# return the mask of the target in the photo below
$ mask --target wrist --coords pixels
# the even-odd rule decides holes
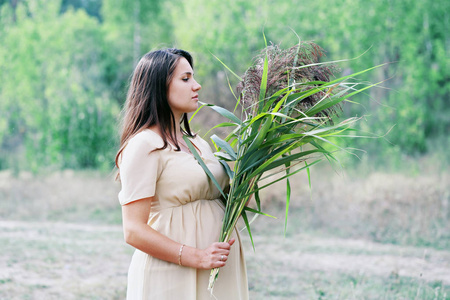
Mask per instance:
[[[181,258],[181,262],[182,266],[189,267],[197,268],[197,269],[201,268],[201,264],[202,260],[201,250],[194,247],[192,247],[185,245],[183,248]]]
[[[180,247],[178,255],[178,263],[181,267],[182,265],[182,257],[183,249],[185,246],[185,244],[182,244]]]

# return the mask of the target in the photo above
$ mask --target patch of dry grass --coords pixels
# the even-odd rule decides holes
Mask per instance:
[[[132,251],[131,247],[125,245],[120,225],[86,225],[57,222],[44,222],[0,221],[0,248],[2,254],[0,258],[0,299],[123,299],[126,291],[127,270]]]
[[[312,170],[312,190],[309,189],[306,175],[302,174],[291,181],[293,188],[290,211],[298,217],[294,219],[289,219],[290,226],[307,230],[320,230],[346,237],[353,237],[366,238],[378,242],[427,246],[443,249],[450,249],[450,180],[450,173],[445,173],[426,175],[409,176],[402,174],[373,173],[363,177],[352,175],[345,176],[337,174],[326,168]],[[280,218],[284,218],[284,198],[277,192],[283,188],[276,186],[263,192],[261,197],[265,199],[263,209],[276,214]],[[279,231],[283,230],[281,225]]]
[[[107,174],[91,171],[77,171],[67,170],[46,175],[35,175],[25,172],[20,173],[19,176],[15,176],[9,171],[0,171],[0,219],[17,220],[27,220],[32,221],[45,220],[75,222],[103,222],[121,224],[120,206],[117,197],[121,185],[114,181],[114,174]]]
[[[296,216],[288,220],[288,229],[322,231],[344,237],[365,238],[380,242],[426,246],[442,249],[450,248],[450,174],[445,172],[433,174],[409,176],[403,174],[373,173],[366,176],[337,174],[333,171],[325,167],[312,170],[312,191],[308,186],[308,181],[304,171],[291,179],[292,194],[290,213]],[[21,173],[17,178],[7,171],[0,172],[0,219],[37,221],[41,220],[75,222],[97,222],[115,224],[121,224],[121,213],[117,198],[121,185],[114,181],[114,174],[103,174],[96,172],[76,172],[68,170],[44,176],[34,176],[28,173]],[[279,183],[261,192],[263,210],[276,215],[280,219],[284,219],[284,197],[281,193],[283,183]],[[278,235],[283,232],[284,221],[279,221],[276,226],[271,226],[268,230],[276,230]]]

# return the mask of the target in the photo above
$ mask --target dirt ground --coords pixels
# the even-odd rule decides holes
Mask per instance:
[[[88,225],[52,222],[0,221],[0,299],[124,299],[128,264],[133,250],[123,242],[122,229],[117,225]],[[313,274],[350,274],[359,280],[363,278],[409,278],[418,282],[440,282],[443,286],[450,287],[450,251],[439,251],[431,249],[380,244],[363,240],[317,237],[304,233],[292,234],[288,237],[268,235],[264,236],[255,234],[254,239],[256,251],[252,249],[250,241],[245,231],[241,234],[245,246],[251,299],[349,299],[344,296],[329,298],[317,296],[317,286],[301,279]],[[450,295],[450,289],[445,291],[443,299]],[[375,297],[369,299],[383,299]]]
[[[322,172],[315,177],[311,196],[306,184],[297,184],[293,190],[288,229],[284,238],[284,211],[282,187],[273,187],[264,194],[264,205],[275,210],[263,211],[278,216],[277,220],[261,217],[252,224],[255,252],[245,229],[241,234],[246,256],[250,299],[348,300],[371,299],[402,300],[411,299],[450,300],[450,259],[448,218],[450,201],[448,185],[449,173],[414,178],[403,175],[375,174],[358,179],[324,178]],[[7,171],[0,172],[0,300],[21,299],[125,299],[127,272],[133,249],[124,243],[121,225],[121,213],[117,198],[119,187],[112,173],[107,176],[94,172],[76,172],[69,170],[44,176],[21,173],[17,177]],[[307,182],[303,175],[297,182]],[[403,246],[399,245],[428,245],[424,246]]]

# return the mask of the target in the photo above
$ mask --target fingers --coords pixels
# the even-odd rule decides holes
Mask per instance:
[[[217,255],[220,257],[220,255],[224,255],[228,256],[231,248],[231,246],[229,243],[223,242],[221,243],[217,243],[213,244],[213,247],[212,254]]]
[[[225,249],[229,250],[234,243],[235,243],[236,239],[234,238],[231,239],[227,242],[217,243],[219,248]]]
[[[221,249],[230,250],[231,246],[229,243],[225,242],[220,242],[222,243],[216,243],[212,244],[217,246],[217,249]]]
[[[225,263],[228,259],[228,255],[220,255],[218,259],[219,261],[224,262],[224,265]]]
[[[235,243],[236,239],[234,237],[227,242],[220,243],[216,243],[218,247],[218,252],[216,253],[220,254],[217,256],[220,264],[222,261],[223,265],[221,266],[224,266],[226,261],[228,260],[228,257],[230,252],[231,246]]]
[[[229,251],[230,250],[223,250],[215,254],[211,255],[211,264],[210,268],[218,268],[223,267],[225,266],[228,259]]]
[[[208,269],[215,268],[219,268],[225,266],[229,256],[231,247],[235,242],[234,238],[226,242],[217,242],[212,244],[207,248],[204,251],[205,254],[203,258],[203,268]]]

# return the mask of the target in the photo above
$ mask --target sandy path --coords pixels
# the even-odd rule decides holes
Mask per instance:
[[[0,299],[123,299],[126,287],[126,275],[132,249],[123,243],[122,231],[120,226],[88,225],[46,222],[32,222],[0,221],[0,286]]]
[[[247,259],[254,259],[261,262],[268,261],[272,264],[281,264],[293,269],[302,270],[318,270],[332,272],[355,273],[365,275],[374,275],[386,277],[391,276],[403,276],[432,281],[439,281],[450,286],[450,251],[440,251],[428,248],[419,248],[381,244],[363,240],[312,237],[303,235],[297,235],[285,239],[281,237],[255,237],[256,253],[248,246],[246,253]]]

